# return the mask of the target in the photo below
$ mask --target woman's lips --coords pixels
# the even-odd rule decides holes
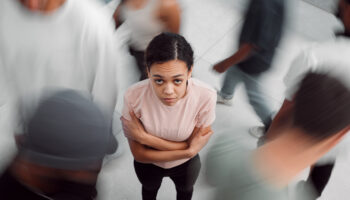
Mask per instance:
[[[177,101],[176,100],[176,98],[163,98],[164,101],[170,103]]]

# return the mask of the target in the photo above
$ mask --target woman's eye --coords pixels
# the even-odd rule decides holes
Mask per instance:
[[[163,84],[163,80],[159,79],[157,79],[156,78],[155,83],[159,85]]]
[[[182,83],[182,80],[178,79],[177,79],[173,81],[175,82],[174,83],[178,85]]]

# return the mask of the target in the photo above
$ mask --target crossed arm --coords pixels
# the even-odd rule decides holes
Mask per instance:
[[[131,111],[130,115],[132,120],[128,120],[121,118],[124,130],[130,138],[128,138],[129,145],[132,153],[135,159],[140,162],[147,163],[170,161],[181,159],[190,158],[194,157],[201,149],[205,146],[213,132],[210,127],[202,128],[195,127],[193,131],[191,137],[187,141],[179,142],[170,141],[159,138],[147,133],[138,118]]]

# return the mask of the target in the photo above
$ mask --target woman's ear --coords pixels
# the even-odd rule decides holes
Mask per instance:
[[[193,66],[193,64],[188,72],[188,79],[191,78],[192,74]]]

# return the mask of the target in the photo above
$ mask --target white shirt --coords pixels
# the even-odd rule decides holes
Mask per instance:
[[[135,49],[141,51],[145,51],[148,45],[155,36],[166,30],[166,28],[162,21],[157,18],[157,11],[160,6],[160,0],[148,0],[145,6],[139,9],[134,9],[130,8],[126,5],[122,5],[121,16],[122,20],[125,20],[125,23],[130,30],[130,45]]]
[[[35,13],[22,6],[17,0],[0,0],[0,61],[3,73],[1,76],[7,78],[6,85],[7,90],[11,93],[6,103],[16,102],[21,117],[29,115],[27,108],[33,109],[37,105],[39,97],[46,87],[74,89],[91,93],[94,100],[109,118],[113,114],[117,93],[116,55],[114,49],[115,42],[113,38],[114,27],[110,18],[102,12],[100,5],[93,1],[81,0],[68,0],[57,10],[49,14]]]
[[[340,37],[334,41],[321,44],[311,46],[300,53],[293,61],[291,66],[284,79],[284,82],[286,87],[286,91],[285,95],[287,100],[292,101],[293,97],[297,91],[300,83],[303,78],[309,71],[316,72],[323,72],[328,74],[341,80],[344,84],[350,88],[350,39]],[[350,137],[349,132],[340,143],[323,157],[318,162],[318,164],[326,163],[334,160],[340,155],[344,156],[350,153]]]
[[[291,101],[294,95],[298,89],[301,81],[308,71],[314,71],[327,73],[334,76],[338,78],[346,85],[350,88],[350,46],[350,40],[345,38],[338,38],[337,40],[329,42],[322,44],[314,45],[306,49],[299,54],[294,60],[291,65],[291,66],[284,79],[284,81],[286,88],[286,94],[285,92],[286,99]]]

